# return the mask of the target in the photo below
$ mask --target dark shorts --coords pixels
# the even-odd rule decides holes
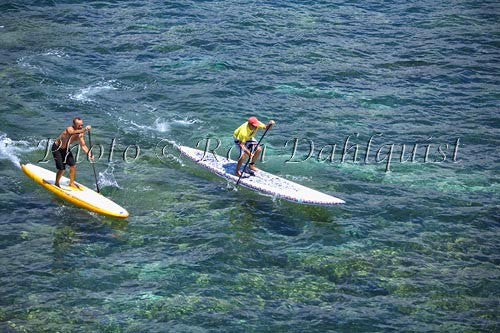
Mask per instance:
[[[66,165],[73,166],[76,164],[73,156],[71,152],[66,149],[61,149],[54,143],[52,147],[52,153],[55,161],[56,167],[59,170],[65,170]]]

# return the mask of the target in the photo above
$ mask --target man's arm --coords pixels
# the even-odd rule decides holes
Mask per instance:
[[[244,143],[242,142],[241,141],[240,146],[241,150],[248,155],[252,155],[251,151],[247,149]]]
[[[84,136],[85,135],[81,134],[79,136],[79,143],[81,147],[87,156],[88,155],[91,160],[94,160],[94,157],[92,153],[89,154],[90,150],[86,145],[86,143],[84,139]]]
[[[90,131],[91,127],[92,126],[88,125],[86,127],[82,129],[78,129],[76,130],[71,126],[67,127],[66,130],[68,134],[72,135],[77,134],[81,134],[87,132],[85,131]]]

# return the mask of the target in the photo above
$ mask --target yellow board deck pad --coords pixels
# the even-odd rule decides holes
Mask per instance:
[[[79,183],[75,182],[78,187],[69,187],[69,178],[62,177],[60,181],[60,187],[55,186],[55,181],[56,173],[38,166],[29,163],[21,165],[23,172],[29,177],[39,184],[59,197],[69,202],[93,212],[112,217],[125,218],[129,216],[127,210],[105,197],[101,194],[94,191]]]

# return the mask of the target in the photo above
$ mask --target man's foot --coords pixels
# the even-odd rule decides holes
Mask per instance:
[[[60,184],[58,183],[53,184],[55,185],[55,186],[60,188]]]
[[[80,186],[74,183],[73,184],[69,184],[69,187],[71,187],[81,190]]]
[[[235,173],[236,176],[241,177],[242,175],[242,174],[238,169]]]
[[[249,165],[249,169],[252,171],[258,171],[260,170],[256,167],[255,167],[254,163],[250,163]]]

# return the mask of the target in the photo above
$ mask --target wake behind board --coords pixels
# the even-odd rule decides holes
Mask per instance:
[[[122,207],[100,194],[80,184],[75,182],[80,188],[70,187],[69,184],[69,179],[65,177],[62,177],[59,183],[60,187],[54,186],[56,173],[30,163],[21,165],[21,167],[24,173],[33,180],[59,197],[78,206],[97,213],[108,216],[121,218],[125,218],[129,216],[129,213]]]
[[[240,184],[250,189],[283,199],[304,204],[321,205],[332,205],[345,203],[344,200],[328,195],[261,170],[255,172],[255,176],[249,176],[245,175],[240,179]],[[235,176],[235,171],[237,162],[233,160],[211,153],[205,153],[204,151],[180,145],[179,149],[181,153],[203,167],[220,176],[236,183],[239,177]]]

